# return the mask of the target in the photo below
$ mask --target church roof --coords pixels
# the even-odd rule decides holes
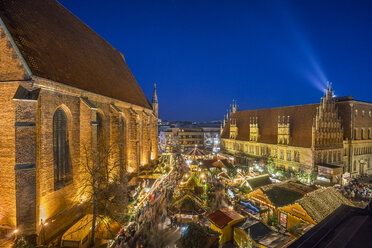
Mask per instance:
[[[229,120],[232,118],[236,119],[236,123],[238,128],[238,135],[236,140],[249,141],[250,131],[250,118],[257,118],[258,122],[259,134],[258,142],[272,144],[277,144],[278,130],[278,116],[282,117],[284,115],[287,120],[287,116],[290,116],[290,126],[291,138],[288,145],[302,147],[311,147],[312,141],[312,128],[313,118],[316,113],[316,109],[319,105],[319,103],[316,104],[312,104],[302,105],[283,107],[264,109],[240,111],[231,114]],[[230,121],[228,121],[223,131],[221,138],[229,139],[230,127]]]
[[[33,75],[84,90],[147,108],[151,108],[151,105],[128,67],[121,53],[55,0],[0,0],[0,16],[30,70]]]

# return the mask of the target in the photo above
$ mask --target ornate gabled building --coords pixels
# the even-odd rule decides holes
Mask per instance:
[[[255,159],[260,158],[271,158],[277,166],[309,172],[313,171],[328,175],[333,182],[340,182],[340,176],[331,176],[337,171],[349,172],[352,177],[372,174],[372,103],[354,100],[352,96],[348,97],[334,97],[332,87],[329,86],[320,103],[276,108],[242,111],[237,111],[235,107],[228,113],[228,117],[224,120],[221,132],[221,151],[235,155],[241,155]]]
[[[12,230],[16,228],[24,234],[39,234],[43,221],[59,216],[53,220],[55,228],[44,230],[44,240],[51,238],[77,217],[63,211],[74,204],[81,175],[82,158],[86,148],[93,153],[102,146],[110,146],[115,143],[119,144],[113,156],[120,157],[120,168],[129,172],[135,172],[141,166],[157,158],[157,130],[158,106],[155,90],[152,107],[127,65],[121,53],[55,0],[1,0],[0,5],[0,179],[0,227]],[[57,223],[64,213],[67,217],[62,222]]]

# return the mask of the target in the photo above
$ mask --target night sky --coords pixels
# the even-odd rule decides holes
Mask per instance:
[[[337,95],[341,96],[353,94],[357,100],[372,101],[372,1],[363,0],[337,1],[314,0],[272,1],[259,0],[229,1],[175,0],[171,1],[137,0],[129,1],[99,0],[61,0],[60,2],[115,47],[124,54],[128,65],[151,102],[153,83],[157,82],[160,118],[168,120],[182,120],[205,121],[222,119],[233,99],[238,100],[239,109],[251,109],[303,104],[319,102],[327,80],[332,82]]]

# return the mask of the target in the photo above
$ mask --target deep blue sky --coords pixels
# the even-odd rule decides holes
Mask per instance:
[[[211,120],[222,119],[223,115],[233,99],[237,99],[241,109],[263,108],[319,102],[322,95],[321,88],[325,86],[327,80],[332,81],[337,95],[348,95],[353,94],[356,99],[371,101],[372,83],[372,1],[365,0],[335,1],[315,0],[272,1],[259,0],[227,1],[178,0],[150,1],[138,0],[127,1],[109,0],[60,0],[61,3],[124,54],[126,61],[143,90],[151,102],[153,84],[156,80],[158,88],[160,118],[170,120]]]

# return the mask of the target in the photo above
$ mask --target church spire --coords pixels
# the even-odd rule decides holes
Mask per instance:
[[[153,110],[155,115],[158,116],[158,101],[156,87],[156,83],[154,83],[154,88],[152,100],[152,104]]]

